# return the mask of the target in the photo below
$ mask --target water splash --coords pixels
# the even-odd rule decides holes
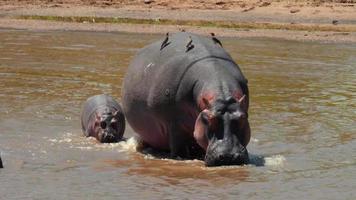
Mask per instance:
[[[47,140],[50,142],[52,143],[50,144],[61,143],[71,143],[73,139],[72,138],[73,134],[68,132],[66,133],[62,136],[62,137],[58,139],[56,138],[51,138]]]
[[[177,163],[200,163],[204,161],[200,160],[187,160],[171,159],[169,153],[167,152],[158,151],[152,148],[148,147],[144,147],[143,143],[141,139],[137,137],[131,137],[123,140],[117,143],[99,143],[95,138],[91,137],[87,138],[69,132],[64,134],[59,138],[53,138],[48,140],[52,145],[57,144],[69,144],[71,149],[72,148],[78,149],[86,151],[103,151],[107,150],[121,152],[138,152],[142,153],[143,158],[147,160],[158,160],[167,161],[174,164]],[[286,160],[284,156],[280,155],[265,156],[250,154],[250,161],[248,165],[253,166],[259,166],[280,167],[284,166]],[[223,166],[220,168],[238,168],[242,166]],[[258,140],[254,138],[253,142],[258,142]]]
[[[138,149],[142,149],[142,142],[139,138],[135,137],[131,137],[123,140],[117,143],[100,143],[93,137],[87,137],[82,136],[79,134],[75,134],[67,132],[68,133],[65,133],[61,136],[57,138],[46,138],[50,143],[52,145],[59,145],[68,144],[70,148],[91,151],[114,150],[118,151],[119,152],[137,152]]]
[[[284,166],[285,162],[286,162],[286,158],[282,155],[274,155],[270,157],[266,157],[264,158],[265,162],[265,166],[280,166],[278,167]]]
[[[118,144],[122,150],[122,151],[126,151],[135,152],[143,146],[142,142],[139,138],[135,137],[130,137],[132,138],[129,138],[123,141],[120,141]]]
[[[256,138],[252,137],[250,138],[250,142],[257,143],[260,141]]]

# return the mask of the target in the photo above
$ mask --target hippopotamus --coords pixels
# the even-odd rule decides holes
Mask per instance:
[[[144,143],[155,149],[169,152],[172,158],[200,158],[204,160],[206,166],[235,165],[245,164],[249,161],[248,152],[246,147],[250,139],[250,128],[248,120],[249,94],[247,82],[239,67],[229,54],[224,49],[221,43],[214,35],[206,37],[186,32],[179,32],[174,34],[166,34],[165,38],[140,49],[131,62],[124,79],[122,92],[123,110],[127,121]]]
[[[0,168],[3,168],[3,165],[1,157],[0,158]]]
[[[111,96],[104,94],[96,95],[89,98],[87,100],[84,104],[81,116],[81,122],[83,134],[88,137],[94,137],[102,143],[110,143],[117,142],[121,140],[123,136],[125,128],[125,118],[121,107],[118,102],[114,100]]]

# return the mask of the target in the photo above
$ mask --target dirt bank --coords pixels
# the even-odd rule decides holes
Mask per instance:
[[[10,28],[44,30],[77,30],[100,31],[117,31],[159,33],[178,31],[182,29],[195,32],[204,33],[214,32],[222,36],[247,37],[267,37],[297,40],[313,40],[331,42],[356,42],[356,1],[350,0],[324,1],[270,1],[266,0],[214,1],[210,0],[206,1],[194,0],[183,1],[133,0],[116,1],[112,0],[16,0],[8,1],[0,0],[0,28]],[[33,16],[43,16],[33,21]],[[76,20],[82,18],[86,20]]]

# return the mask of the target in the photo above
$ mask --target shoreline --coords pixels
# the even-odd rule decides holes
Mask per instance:
[[[213,32],[221,37],[254,38],[270,38],[300,41],[315,41],[329,43],[356,43],[356,3],[346,4],[352,6],[344,6],[328,4],[316,7],[305,5],[286,6],[282,4],[270,4],[245,11],[246,7],[223,10],[195,9],[187,9],[179,8],[175,9],[149,8],[132,5],[118,8],[68,4],[64,6],[54,6],[50,4],[40,5],[29,5],[25,7],[17,5],[2,5],[0,0],[0,29],[21,29],[43,31],[63,30],[68,31],[85,31],[118,32],[151,33],[163,34],[167,32],[174,32],[183,30],[207,35]],[[298,12],[293,13],[293,9]]]
[[[151,25],[129,24],[91,23],[54,22],[53,21],[33,20],[7,19],[6,20],[0,19],[0,29],[15,29],[20,30],[43,31],[79,31],[102,32],[120,32],[135,33],[158,34],[164,34],[168,32],[177,32],[183,30],[204,35],[209,35],[213,32],[219,37],[253,38],[262,38],[277,39],[306,42],[316,42],[327,43],[356,44],[356,33],[332,32],[315,32],[301,31],[279,30],[254,29],[248,30],[234,30],[230,29],[209,27],[205,28],[187,26],[165,25]]]

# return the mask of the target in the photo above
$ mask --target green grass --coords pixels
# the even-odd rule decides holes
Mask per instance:
[[[221,21],[192,20],[186,20],[164,19],[144,19],[126,18],[104,17],[91,17],[83,16],[85,17],[75,16],[51,16],[29,15],[24,15],[17,17],[18,19],[37,20],[57,21],[64,22],[91,23],[102,23],[125,24],[131,24],[166,25],[179,25],[184,26],[207,27],[227,28],[232,29],[265,29],[306,31],[323,31],[346,32],[356,32],[356,27],[351,27],[335,25],[317,25],[309,24],[311,25],[301,24],[290,24],[268,23],[257,23],[243,22]]]

